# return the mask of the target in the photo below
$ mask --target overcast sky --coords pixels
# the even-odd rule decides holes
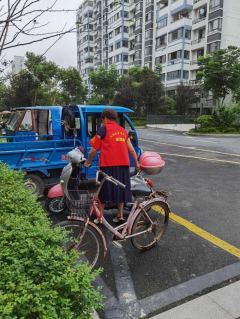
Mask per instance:
[[[61,67],[77,66],[77,56],[76,33],[64,35],[45,55],[47,59],[53,61]],[[50,22],[47,26],[42,29],[39,29],[38,32],[49,32],[54,31],[61,30],[67,22],[65,29],[66,30],[75,24],[76,20],[76,12],[62,12],[60,13],[45,13],[41,18],[37,19],[38,25],[44,24]],[[5,58],[13,61],[14,55],[20,56],[24,56],[27,51],[33,52],[37,54],[42,54],[55,42],[57,38],[52,38],[44,41],[29,45],[16,47],[5,51],[4,50]],[[54,8],[57,9],[77,9],[84,0],[58,0]],[[38,4],[37,4],[41,9],[49,7],[55,1],[51,0],[40,0]],[[29,37],[25,38],[21,37],[19,42],[23,42],[25,40],[34,39]],[[9,40],[13,34],[13,29],[8,36]],[[3,0],[3,2],[7,3],[7,0]],[[34,8],[38,8],[35,5]]]

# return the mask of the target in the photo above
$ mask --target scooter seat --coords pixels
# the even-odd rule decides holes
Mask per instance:
[[[132,177],[136,175],[137,175],[137,170],[134,168],[130,168],[130,177]]]
[[[136,196],[147,196],[151,194],[151,190],[148,186],[142,185],[136,185],[136,186],[130,189],[131,193]]]

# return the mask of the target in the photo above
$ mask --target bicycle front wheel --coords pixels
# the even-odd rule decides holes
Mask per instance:
[[[161,239],[165,232],[168,225],[169,217],[169,209],[166,204],[159,200],[149,204],[144,207],[144,210],[141,210],[137,216],[133,224],[131,234],[136,236],[132,237],[131,240],[134,247],[141,250],[146,250],[152,247]],[[142,232],[145,233],[138,234]],[[143,232],[147,230],[147,232]]]
[[[78,221],[64,221],[57,224],[53,226],[53,228],[60,227],[68,232],[63,245],[67,252],[72,249],[76,249],[79,253],[79,260],[89,263],[90,268],[97,268],[97,265],[100,261],[100,257],[104,249],[102,239],[98,232],[92,226],[88,224],[85,234],[80,244],[77,248],[77,243],[84,229],[85,222]]]

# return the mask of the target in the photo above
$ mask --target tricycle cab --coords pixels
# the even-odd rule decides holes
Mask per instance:
[[[65,124],[65,116],[69,122],[70,126],[75,127],[76,136],[78,140],[82,141],[82,145],[86,151],[85,157],[87,157],[90,151],[91,147],[89,143],[91,139],[95,136],[98,129],[103,125],[101,119],[101,115],[102,111],[106,108],[111,108],[115,110],[118,114],[118,118],[116,123],[121,126],[127,131],[134,148],[139,158],[143,151],[138,147],[138,140],[136,130],[134,126],[131,121],[125,113],[132,113],[133,111],[127,108],[117,106],[97,105],[85,106],[87,105],[75,105],[73,106],[63,107],[63,113],[62,120]],[[86,178],[94,178],[99,165],[100,152],[99,150],[97,154],[93,159],[91,168],[87,169],[84,166],[83,173]],[[73,138],[74,130],[69,130],[69,124],[67,130],[63,125],[63,129],[64,139]],[[133,157],[129,156],[130,160],[130,166],[133,167],[134,163],[132,158]]]
[[[8,142],[16,141],[14,142],[26,141],[49,140],[61,139],[61,115],[62,107],[58,106],[53,106],[49,107],[36,107],[16,108],[11,110],[11,114],[6,124],[6,136],[8,136]]]

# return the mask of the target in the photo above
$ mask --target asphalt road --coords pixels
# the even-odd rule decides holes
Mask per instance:
[[[107,238],[108,250],[107,256],[103,264],[104,270],[97,283],[103,285],[103,292],[107,297],[104,310],[99,313],[101,318],[134,318],[147,317],[177,305],[184,300],[226,284],[229,280],[233,280],[240,276],[240,228],[240,137],[199,137],[185,135],[178,132],[144,129],[138,129],[139,145],[146,151],[160,152],[167,164],[159,175],[149,176],[153,183],[155,189],[162,189],[170,193],[169,200],[172,213],[168,228],[163,238],[155,248],[145,252],[140,252],[133,247],[130,241],[123,243],[123,249],[118,249],[112,245],[110,235],[100,226]],[[109,223],[117,212],[109,211],[105,213]],[[64,219],[65,215],[52,218],[54,223]]]

